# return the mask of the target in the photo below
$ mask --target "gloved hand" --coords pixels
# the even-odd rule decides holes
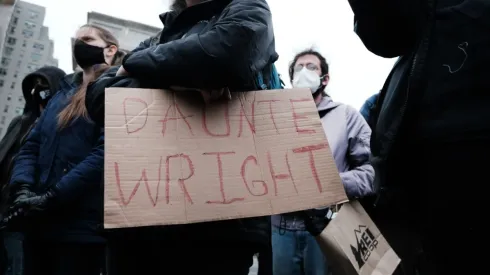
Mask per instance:
[[[44,211],[53,205],[56,199],[56,193],[53,188],[40,195],[33,193],[23,196],[17,198],[14,204],[8,211],[3,220],[4,223],[8,223],[15,219],[22,216],[26,216],[34,214],[37,212],[41,212]]]
[[[24,213],[28,213],[34,211],[43,211],[50,207],[53,203],[56,197],[56,194],[52,188],[43,194],[31,196],[27,196],[20,198],[18,198],[11,209],[22,209]]]
[[[29,197],[33,197],[37,195],[35,192],[31,191],[31,186],[26,184],[21,184],[14,193],[13,200],[13,205],[15,205],[18,201],[23,200],[24,200]]]
[[[328,208],[324,209],[317,209],[305,210],[300,212],[304,220],[306,229],[311,235],[316,236],[320,235],[322,231],[326,228],[333,216],[333,212]]]

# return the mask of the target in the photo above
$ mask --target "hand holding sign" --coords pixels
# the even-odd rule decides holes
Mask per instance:
[[[206,89],[188,88],[176,86],[172,86],[171,88],[172,90],[180,92],[185,91],[196,91],[200,93],[206,105],[207,104],[211,102],[222,98],[231,99],[231,94],[229,89],[227,88],[215,89]]]

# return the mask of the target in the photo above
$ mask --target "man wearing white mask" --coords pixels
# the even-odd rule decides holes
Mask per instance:
[[[334,102],[325,91],[329,81],[329,68],[325,58],[315,50],[306,50],[296,55],[289,68],[289,74],[293,88],[309,88],[316,103],[327,138],[344,186],[349,199],[355,199],[373,194],[373,187],[374,171],[369,161],[370,149],[369,145],[370,141],[371,130],[365,120],[359,112],[350,106]],[[328,264],[315,239],[306,229],[301,213],[296,212],[272,216],[273,275],[323,275],[328,274]],[[326,215],[328,208],[315,211],[318,215]]]

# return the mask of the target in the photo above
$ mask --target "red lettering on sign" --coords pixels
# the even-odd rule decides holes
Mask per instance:
[[[167,122],[170,121],[176,120],[183,119],[189,130],[192,136],[193,134],[192,129],[190,124],[187,120],[186,118],[193,117],[193,115],[184,116],[182,112],[177,103],[170,105],[167,110],[165,116],[163,120],[159,120],[160,123],[161,121],[163,125],[162,131],[162,135],[164,138],[166,130]],[[170,110],[173,106],[179,115],[179,117],[168,117]]]
[[[249,193],[254,196],[263,196],[267,194],[268,194],[268,187],[265,181],[261,180],[252,180],[252,185],[254,188],[256,183],[261,183],[264,189],[264,192],[260,194],[256,194],[252,192],[251,188],[250,188],[245,176],[246,172],[246,168],[247,164],[249,161],[253,161],[256,166],[258,164],[255,156],[249,155],[244,161],[241,167],[241,175],[244,183]]]
[[[290,167],[288,154],[286,151],[285,157],[286,163],[288,170],[288,174],[276,174],[276,173],[273,167],[271,153],[270,155],[270,151],[268,151],[267,154],[268,163],[270,171],[271,176],[273,181],[274,187],[275,196],[279,195],[278,194],[278,191],[277,180],[280,180],[291,179],[293,185],[296,192],[297,194],[298,192],[293,176],[292,177],[291,167]]]
[[[304,102],[311,101],[311,99],[306,98],[304,99],[290,99],[290,101],[292,108],[293,118],[295,126],[297,133],[304,134],[312,134],[317,132],[313,129],[300,129],[297,120],[302,119],[307,119],[307,117],[306,116],[297,114],[294,107],[294,103],[300,102]]]
[[[272,104],[273,102],[277,102],[281,100],[261,100],[263,101],[258,101],[258,103],[262,103],[267,102],[269,103],[269,107],[270,117],[276,130],[276,133],[279,133],[274,117],[273,109],[272,108]]]
[[[123,102],[123,109],[125,120],[125,124],[128,135],[129,134],[135,133],[139,131],[144,128],[147,122],[148,118],[148,104],[143,100],[139,98],[127,97],[129,98],[125,98]],[[138,102],[144,104],[145,106],[144,111],[146,112],[145,116],[145,120],[142,126],[132,130],[129,129],[129,123],[132,122],[128,120],[127,113],[127,102],[129,101]],[[137,117],[141,114],[139,114],[135,117]]]
[[[328,147],[328,143],[321,143],[323,144],[312,145],[304,147],[293,149],[294,154],[295,153],[306,153],[306,151],[309,155],[309,161],[311,170],[314,178],[318,187],[319,192],[322,193],[323,189],[316,169],[313,151],[324,149]]]
[[[255,134],[255,100],[252,104],[251,111],[251,120],[253,121],[250,121],[250,118],[246,115],[245,110],[243,103],[243,102],[239,101],[241,102],[240,119],[240,126],[239,130],[238,137],[242,137],[241,136],[243,132],[243,120],[246,119],[252,133]]]
[[[226,132],[223,134],[219,134],[211,133],[208,128],[207,126],[206,113],[206,108],[203,108],[202,120],[202,124],[203,128],[207,135],[214,137],[229,137],[230,135],[231,129],[230,125],[229,112],[229,107],[227,102],[224,111],[224,116],[226,127]]]
[[[179,158],[183,159],[188,162],[187,163],[190,171],[188,176],[184,178],[180,178],[178,179],[179,185],[187,201],[193,204],[193,201],[187,190],[185,183],[185,181],[189,179],[194,175],[194,171],[195,171],[193,163],[189,156],[184,154],[175,154],[177,155],[167,156],[166,163],[166,202],[168,205],[170,202],[170,160],[173,158]]]
[[[131,202],[133,198],[138,190],[141,183],[143,181],[146,187],[147,193],[150,201],[155,208],[158,201],[159,193],[159,189],[161,178],[162,158],[160,158],[160,161],[158,173],[158,181],[156,195],[154,200],[149,186],[148,181],[146,169],[143,169],[141,176],[137,183],[133,189],[128,199],[125,199],[121,185],[119,166],[118,162],[114,163],[115,172],[116,184],[121,202],[124,206],[128,206]]]
[[[207,153],[203,153],[203,155],[216,155],[218,167],[218,172],[220,185],[220,189],[222,201],[208,201],[205,203],[210,204],[229,204],[233,203],[237,201],[242,201],[245,199],[243,198],[234,198],[230,200],[227,200],[224,188],[223,172],[221,155],[228,155],[235,154],[235,152],[209,152]]]

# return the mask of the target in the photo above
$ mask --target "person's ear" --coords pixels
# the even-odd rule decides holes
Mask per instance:
[[[324,76],[322,83],[323,86],[327,86],[329,82],[329,76],[328,74]]]
[[[111,46],[107,47],[106,53],[106,57],[114,57],[116,54],[118,50],[117,46],[113,45],[109,45]]]

